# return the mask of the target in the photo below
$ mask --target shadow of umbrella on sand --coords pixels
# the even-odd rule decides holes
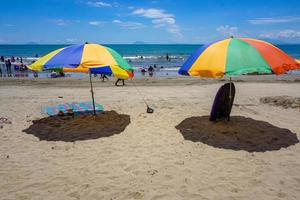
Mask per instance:
[[[56,141],[73,142],[81,140],[87,140],[96,139],[104,137],[108,137],[123,132],[130,123],[130,115],[119,114],[114,111],[105,111],[104,114],[100,114],[95,116],[79,116],[74,118],[70,117],[65,119],[55,116],[56,117],[46,117],[38,120],[34,120],[32,125],[28,128],[22,131],[28,134],[31,134],[37,137],[41,140],[52,141]]]
[[[185,140],[189,140],[195,142],[201,142],[208,145],[219,148],[237,150],[244,150],[250,152],[260,152],[278,150],[299,143],[299,141],[296,134],[291,132],[290,130],[277,127],[267,122],[257,120],[240,116],[232,116],[230,121],[221,121],[216,123],[209,121],[209,116],[203,116],[199,117],[191,117],[184,120],[175,127],[181,132]]]

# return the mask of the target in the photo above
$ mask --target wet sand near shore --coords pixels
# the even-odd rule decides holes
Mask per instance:
[[[130,79],[126,81],[128,86],[170,86],[197,85],[220,83],[228,81],[228,78],[221,78],[217,79],[209,78],[200,78],[180,76],[178,77],[149,77],[145,76],[147,77],[142,77]],[[63,78],[4,78],[0,78],[0,86],[15,85],[30,86],[39,85],[37,86],[43,85],[51,87],[86,87],[90,87],[89,78],[82,78],[67,77]],[[283,75],[279,76],[273,75],[255,75],[249,76],[241,76],[233,78],[233,82],[266,83],[300,83],[300,75]],[[100,77],[93,77],[93,82],[95,87],[107,87],[114,86],[115,79],[113,77],[109,77],[109,81],[102,82]]]

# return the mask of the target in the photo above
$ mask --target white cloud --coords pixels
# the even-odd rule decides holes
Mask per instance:
[[[102,1],[89,1],[88,0],[87,5],[94,7],[99,7],[97,8],[104,7],[112,7],[112,4],[107,3]]]
[[[90,25],[95,26],[100,26],[104,25],[105,22],[101,21],[92,21],[88,22]]]
[[[248,20],[248,22],[254,25],[265,25],[272,24],[285,23],[296,22],[300,22],[300,17],[286,16],[288,17],[272,18],[260,18]]]
[[[16,25],[7,23],[5,24],[4,25],[4,26],[9,27],[14,27]]]
[[[222,25],[218,27],[217,30],[219,32],[223,35],[227,37],[233,36],[237,36],[238,32],[238,28],[237,27],[233,27],[228,25]]]
[[[51,20],[51,22],[58,26],[64,26],[70,24],[70,22],[66,20],[60,19],[53,19],[55,20]]]
[[[131,14],[136,15],[138,15],[143,16],[147,18],[155,19],[162,18],[167,18],[174,17],[174,15],[166,13],[165,12],[164,10],[158,9],[149,8],[151,9],[146,9],[140,8],[142,9],[138,9],[132,12],[134,13]]]
[[[116,23],[121,23],[121,21],[119,20],[114,20],[111,22]]]
[[[277,32],[271,31],[273,32],[268,32],[260,34],[259,36],[260,38],[271,39],[300,39],[300,31],[298,31],[290,29],[285,29],[287,30],[282,30]]]
[[[179,26],[176,23],[175,17],[173,14],[167,13],[164,10],[160,9],[156,9],[152,8],[148,9],[141,8],[133,11],[132,14],[137,16],[144,17],[150,19],[151,19],[151,21],[154,25],[155,28],[158,28],[165,27],[168,32],[172,34],[178,39],[181,39],[182,37],[181,31]]]
[[[72,20],[58,19],[53,19],[49,21],[58,26],[65,26],[70,25],[74,23],[80,23],[80,20]]]
[[[123,28],[128,29],[137,29],[144,28],[145,26],[144,24],[137,22],[124,22],[120,20],[113,20],[112,22]]]
[[[152,23],[155,24],[155,27],[160,27],[168,25],[174,25],[175,23],[175,19],[173,18],[159,18],[161,19],[156,19],[152,20]]]
[[[66,40],[65,38],[65,43],[74,43],[78,40],[75,38],[67,38]]]

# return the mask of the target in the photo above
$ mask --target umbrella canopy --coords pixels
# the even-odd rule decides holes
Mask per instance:
[[[115,77],[123,79],[127,79],[133,77],[133,70],[131,67],[117,52],[110,48],[96,44],[81,44],[77,45],[74,45],[59,49],[55,50],[44,56],[34,63],[27,68],[36,71],[53,70],[59,68],[66,72],[93,73],[114,74]]]
[[[212,77],[217,78],[225,75],[230,77],[235,76],[252,73],[265,74],[283,74],[290,70],[295,70],[300,69],[300,65],[292,58],[276,47],[269,43],[255,39],[243,38],[230,38],[205,45],[200,48],[193,54],[190,57],[179,70],[179,74],[200,77]]]
[[[56,70],[62,70],[65,72],[73,72],[86,73],[90,72],[90,82],[93,105],[94,115],[96,115],[94,96],[91,73],[109,74],[110,73],[114,74],[115,77],[122,79],[127,79],[133,77],[133,70],[127,62],[116,52],[113,49],[96,44],[80,44],[78,45],[74,45],[59,49],[55,50],[44,56],[28,67],[30,69],[35,71]]]

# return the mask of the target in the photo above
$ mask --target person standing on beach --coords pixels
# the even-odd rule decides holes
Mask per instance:
[[[149,76],[152,77],[153,75],[154,69],[151,65],[148,69]]]
[[[12,77],[11,76],[11,62],[9,58],[6,62],[6,67],[8,76]]]
[[[141,73],[144,77],[145,76],[146,70],[147,69],[143,68],[141,69]]]
[[[1,56],[1,57],[0,61],[3,62],[5,61],[4,56]]]
[[[100,77],[101,79],[102,77],[102,82],[105,82],[105,78],[107,81],[109,80],[107,76],[105,74],[101,74]]]

